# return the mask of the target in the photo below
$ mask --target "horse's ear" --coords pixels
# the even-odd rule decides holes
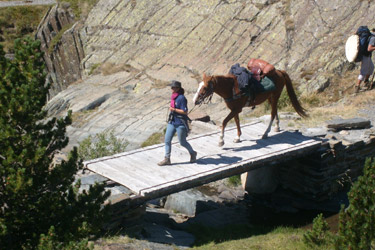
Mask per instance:
[[[206,73],[204,71],[203,75],[203,79],[206,78]]]

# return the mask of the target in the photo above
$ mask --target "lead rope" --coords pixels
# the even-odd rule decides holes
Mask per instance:
[[[197,105],[194,104],[193,108],[189,111],[187,115],[188,115],[194,110]]]

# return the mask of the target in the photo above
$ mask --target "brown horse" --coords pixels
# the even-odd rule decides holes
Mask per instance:
[[[235,120],[237,131],[237,136],[234,142],[240,142],[241,131],[239,118],[239,114],[245,106],[253,106],[258,105],[268,100],[271,106],[271,119],[268,127],[262,137],[262,139],[268,138],[268,133],[270,132],[273,121],[276,117],[276,124],[275,131],[278,132],[280,131],[278,114],[277,109],[277,104],[284,86],[286,86],[287,92],[293,106],[297,113],[302,117],[307,117],[306,111],[300,104],[297,98],[290,78],[286,72],[281,70],[275,70],[275,73],[271,76],[276,88],[272,91],[260,93],[256,95],[255,100],[251,103],[249,103],[249,97],[244,95],[235,95],[235,84],[236,78],[232,75],[221,75],[209,76],[204,73],[203,76],[203,80],[199,85],[197,92],[194,97],[194,102],[196,106],[206,101],[209,101],[214,93],[215,93],[224,98],[227,106],[230,110],[229,114],[222,122],[219,146],[224,146],[224,131],[227,124],[233,117]]]

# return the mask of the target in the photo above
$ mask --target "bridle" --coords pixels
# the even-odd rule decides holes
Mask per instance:
[[[199,94],[197,98],[199,101],[199,106],[203,104],[207,104],[212,101],[211,100],[214,92],[214,86],[213,82],[214,80],[216,84],[216,80],[213,76],[212,78],[213,79],[209,81],[208,88],[205,92],[204,94]]]

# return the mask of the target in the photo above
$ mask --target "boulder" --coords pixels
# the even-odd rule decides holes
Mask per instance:
[[[216,208],[217,206],[213,201],[214,199],[201,193],[201,192],[195,189],[191,189],[173,194],[168,196],[165,205],[164,209],[170,210],[190,216],[195,216],[200,213],[204,211],[210,210]]]

